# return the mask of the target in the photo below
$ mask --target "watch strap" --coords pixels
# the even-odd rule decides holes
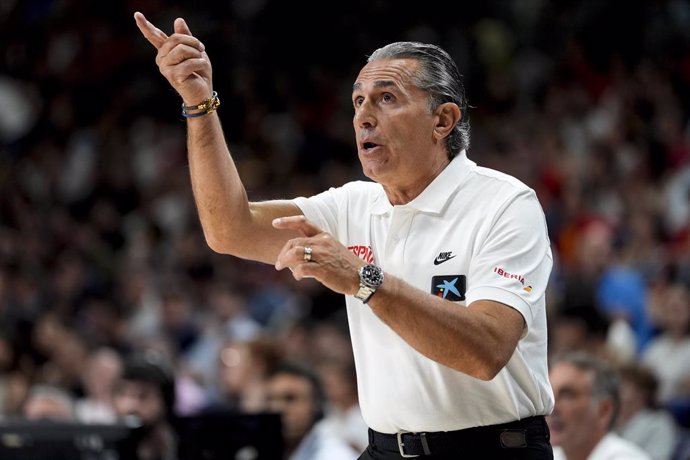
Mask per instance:
[[[364,303],[366,304],[376,291],[376,289],[360,284],[359,290],[358,291],[355,295],[356,298],[360,300]]]

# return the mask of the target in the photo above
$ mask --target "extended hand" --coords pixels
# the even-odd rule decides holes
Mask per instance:
[[[156,61],[161,73],[182,97],[185,105],[196,105],[211,97],[212,91],[212,67],[204,46],[191,32],[183,18],[177,18],[174,22],[174,33],[169,36],[161,30],[148,21],[142,13],[136,12],[134,16],[137,25],[143,35],[158,51]]]
[[[289,240],[284,246],[278,256],[275,266],[278,271],[289,266],[296,280],[310,277],[315,279],[331,290],[343,294],[355,294],[359,287],[358,269],[365,263],[339,242],[330,234],[325,232],[303,216],[291,216],[273,220],[274,228],[296,230],[304,236]],[[305,248],[311,248],[311,261],[305,260]]]

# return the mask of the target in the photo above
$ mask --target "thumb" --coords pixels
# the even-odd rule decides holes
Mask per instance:
[[[174,22],[174,29],[175,33],[177,33],[187,35],[192,35],[191,31],[188,26],[186,22],[183,18],[177,18]]]

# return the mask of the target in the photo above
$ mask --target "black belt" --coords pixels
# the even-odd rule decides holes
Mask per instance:
[[[530,438],[539,439],[543,441],[549,439],[549,430],[544,416],[535,416],[503,424],[469,428],[455,431],[415,433],[401,431],[395,434],[382,433],[369,429],[369,442],[372,447],[378,450],[397,452],[404,458],[410,458],[425,455],[446,454],[464,451],[470,446],[482,445],[486,447],[503,448],[520,448],[527,447]]]

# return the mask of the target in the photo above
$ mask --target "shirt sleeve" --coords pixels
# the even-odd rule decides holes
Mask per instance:
[[[503,303],[516,309],[523,315],[528,329],[537,314],[536,309],[545,294],[553,262],[544,213],[534,192],[528,189],[516,194],[510,199],[503,203],[497,211],[484,240],[476,247],[469,267],[468,280],[467,305],[477,300],[491,300]]]
[[[313,222],[324,231],[333,235],[338,239],[338,197],[341,192],[336,188],[332,188],[311,197],[298,197],[292,200],[294,204],[298,206],[306,218]]]

